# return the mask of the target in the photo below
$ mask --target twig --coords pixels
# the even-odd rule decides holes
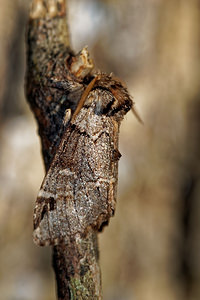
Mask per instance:
[[[34,214],[34,241],[41,246],[54,245],[53,252],[53,264],[57,281],[58,299],[94,299],[102,299],[100,272],[98,254],[97,233],[103,226],[108,224],[109,219],[115,212],[118,169],[118,161],[121,155],[118,150],[119,127],[124,116],[131,108],[133,104],[126,89],[120,82],[107,75],[99,73],[92,75],[93,64],[86,48],[75,56],[70,47],[68,29],[66,24],[65,7],[65,0],[34,0],[32,6],[28,29],[27,52],[27,83],[26,88],[28,100],[37,120],[42,144],[43,156],[47,173],[43,182],[37,198]]]
[[[82,85],[78,83],[82,73],[77,78],[69,69],[71,66],[72,71],[81,69],[77,65],[77,59],[73,57],[74,61],[68,64],[71,58],[71,53],[65,9],[66,2],[62,0],[53,1],[51,0],[34,0],[32,5],[28,27],[27,42],[27,82],[26,86],[27,98],[38,122],[39,133],[41,138],[43,155],[46,171],[48,169],[60,140],[60,135],[62,131],[62,125],[66,108],[70,108],[74,112],[77,100],[83,91]],[[98,251],[97,234],[95,230],[90,230],[84,238],[80,238],[73,239],[67,244],[63,244],[53,247],[53,265],[57,282],[57,287],[58,299],[102,299],[101,294],[101,285],[99,261]],[[88,58],[85,68],[85,74],[89,73],[93,66]],[[73,90],[70,101],[67,101],[66,94]],[[64,109],[60,103],[65,103]],[[64,87],[59,86],[63,81]]]

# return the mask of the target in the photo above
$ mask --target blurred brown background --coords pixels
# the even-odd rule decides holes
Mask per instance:
[[[122,157],[120,161],[118,203],[116,214],[109,225],[99,237],[104,299],[111,300],[200,300],[200,205],[199,201],[200,191],[199,173],[200,169],[200,83],[199,79],[200,67],[200,0],[68,0],[69,17],[72,45],[77,52],[87,44],[97,67],[106,72],[112,72],[126,82],[129,90],[145,123],[144,127],[138,123],[130,112],[121,126],[120,150]],[[32,241],[32,215],[35,199],[44,174],[43,163],[41,159],[39,139],[36,132],[36,123],[24,98],[25,50],[24,36],[29,4],[29,0],[0,0],[0,294],[0,298],[6,300],[55,300],[55,289],[54,276],[51,266],[51,249],[36,247]]]

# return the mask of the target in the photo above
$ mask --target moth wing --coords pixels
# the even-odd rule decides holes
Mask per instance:
[[[105,115],[98,115],[93,113],[95,102],[93,102],[91,107],[82,109],[73,123],[66,130],[50,167],[41,186],[36,203],[34,214],[34,241],[40,245],[55,245],[77,233],[82,234],[86,233],[88,227],[95,227],[99,229],[103,223],[108,221],[109,217],[113,215],[115,209],[117,168],[118,163],[115,157],[118,141],[118,131],[112,118]],[[96,99],[97,102],[99,95],[97,92]]]
[[[80,141],[77,140],[78,136],[73,132],[68,129],[64,135],[49,169],[44,179],[38,194],[35,207],[33,220],[34,226],[33,238],[35,243],[42,246],[55,245],[61,242],[64,238],[66,234],[70,232],[71,228],[71,216],[73,219],[73,224],[77,229],[78,223],[78,219],[74,203],[74,189],[76,178],[76,174],[72,171],[70,169],[71,162],[76,154],[75,148],[79,147]],[[70,145],[72,139],[74,143]],[[71,155],[74,151],[74,156]]]

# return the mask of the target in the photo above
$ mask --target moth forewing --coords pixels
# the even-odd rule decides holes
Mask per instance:
[[[40,245],[55,245],[67,240],[76,234],[85,235],[91,227],[98,229],[102,228],[102,224],[108,223],[110,217],[114,214],[116,199],[116,195],[118,171],[118,160],[120,156],[118,149],[119,126],[121,121],[126,113],[132,106],[132,102],[127,92],[117,81],[116,88],[120,89],[120,100],[114,97],[108,85],[109,76],[96,80],[95,90],[89,92],[85,104],[80,110],[74,118],[72,118],[64,132],[62,138],[52,162],[43,182],[36,201],[36,205],[34,215],[34,241]],[[111,81],[112,89],[116,81]],[[107,89],[102,88],[105,84]]]

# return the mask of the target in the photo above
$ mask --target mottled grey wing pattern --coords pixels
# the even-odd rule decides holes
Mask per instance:
[[[34,241],[40,245],[55,245],[78,233],[84,235],[90,226],[99,229],[103,223],[108,221],[109,217],[113,215],[115,209],[118,161],[120,155],[118,151],[118,135],[120,122],[123,116],[117,111],[115,102],[112,94],[107,91],[97,89],[89,93],[87,102],[73,121],[68,126],[64,133],[57,151],[40,189],[36,203],[34,214]],[[113,114],[109,113],[111,110],[113,104]],[[128,111],[123,111],[123,115],[127,112]],[[106,108],[105,105],[105,97],[106,99]]]

